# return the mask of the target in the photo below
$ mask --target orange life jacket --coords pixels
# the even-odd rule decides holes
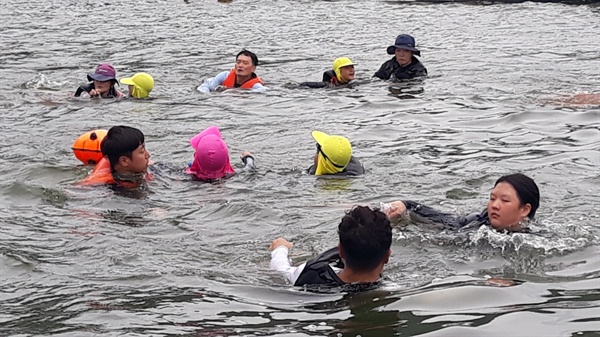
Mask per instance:
[[[226,87],[227,88],[234,88],[236,83],[236,74],[235,69],[232,69],[229,74],[228,76],[222,84],[222,86]],[[239,86],[239,88],[246,89],[252,89],[252,88],[255,84],[259,83],[264,85],[263,81],[257,76],[250,79]]]
[[[94,168],[90,175],[83,180],[78,183],[80,185],[106,185],[116,184],[128,188],[136,188],[141,184],[135,182],[115,180],[111,170],[110,163],[107,158],[102,158]],[[146,181],[152,180],[153,176],[149,173],[146,173]]]

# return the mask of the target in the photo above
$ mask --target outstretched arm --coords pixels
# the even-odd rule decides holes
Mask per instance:
[[[255,161],[253,156],[250,152],[246,151],[245,151],[240,155],[242,162],[246,165],[242,169],[237,172],[239,173],[243,172],[254,171],[255,169]]]
[[[397,201],[382,204],[382,210],[388,217],[392,221],[396,220],[403,216],[410,216],[411,219],[418,221],[427,221],[443,225],[446,228],[457,229],[467,225],[475,221],[482,223],[486,218],[485,213],[475,213],[464,216],[459,216],[455,214],[443,212],[428,206],[416,202],[411,200],[405,200],[401,201]]]
[[[304,268],[305,264],[303,264],[297,267],[292,267],[288,256],[289,250],[294,244],[288,241],[283,238],[278,238],[273,241],[269,247],[269,249],[271,252],[271,257],[270,268],[279,272],[283,274],[288,281],[292,284],[294,284],[298,278]]]
[[[206,79],[201,85],[197,87],[197,90],[204,93],[208,93],[211,91],[213,91],[224,82],[227,77],[229,73],[228,71],[225,71],[220,73],[216,76],[215,77]]]
[[[373,76],[379,78],[383,80],[389,80],[392,72],[391,69],[392,68],[388,65],[389,63],[389,61],[388,61],[383,64],[382,65],[380,68]]]

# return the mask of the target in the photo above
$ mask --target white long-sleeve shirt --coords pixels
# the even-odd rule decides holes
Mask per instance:
[[[288,248],[284,246],[280,246],[271,251],[271,257],[270,268],[277,271],[282,273],[287,280],[292,284],[294,284],[302,272],[306,264],[306,262],[296,267],[291,266],[291,262],[288,256],[289,252]]]

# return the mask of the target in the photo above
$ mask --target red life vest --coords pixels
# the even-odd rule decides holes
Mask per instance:
[[[140,184],[135,182],[125,181],[119,181],[115,180],[111,171],[110,163],[107,158],[102,158],[94,168],[90,175],[83,180],[78,183],[80,185],[85,185],[89,186],[94,185],[107,185],[116,184],[128,188],[137,188]],[[146,181],[152,180],[153,176],[148,172],[146,175]]]
[[[234,88],[236,84],[236,74],[235,69],[232,69],[228,75],[228,76],[222,84],[222,86],[226,87],[227,88]],[[246,89],[252,89],[253,86],[258,83],[264,85],[263,81],[257,76],[250,79],[239,86],[239,88]]]

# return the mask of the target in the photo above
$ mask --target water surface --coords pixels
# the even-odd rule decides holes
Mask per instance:
[[[598,92],[600,81],[598,5],[530,3],[488,5],[411,3],[394,1],[121,1],[33,1],[2,1],[0,78],[0,335],[117,336],[390,336],[395,335],[464,336],[591,336],[600,332],[600,264],[598,238],[600,155],[599,107],[569,106],[556,102],[579,92]],[[464,213],[483,209],[492,184],[499,176],[520,171],[536,179],[543,197],[534,228],[544,235],[504,235],[485,228],[459,235],[428,226],[411,225],[394,230],[393,255],[385,270],[386,288],[361,294],[310,294],[288,286],[279,275],[268,270],[268,244],[280,235],[296,243],[291,256],[296,264],[334,245],[337,223],[351,204],[371,204],[403,198],[417,200],[444,210]],[[73,187],[91,170],[76,161],[69,147],[81,133],[120,124],[141,128],[154,161],[170,167],[184,167],[194,156],[187,139],[210,125],[219,125],[235,161],[245,149],[257,155],[258,172],[213,185],[192,182],[178,171],[161,169],[147,192],[118,196],[109,190]],[[293,83],[318,80],[336,57],[347,56],[357,63],[357,76],[367,80],[389,56],[384,51],[398,33],[414,34],[431,77],[420,85],[388,87],[387,82],[371,81],[350,90],[295,90]],[[81,101],[68,98],[100,62],[112,62],[121,78],[142,70],[151,73],[157,82],[150,101]],[[349,137],[368,174],[352,180],[315,179],[301,172],[311,164],[315,145],[309,133],[315,129]],[[193,90],[205,78],[232,67],[235,55],[243,47],[256,52],[261,60],[257,71],[271,89],[265,94],[230,92],[203,95]]]

